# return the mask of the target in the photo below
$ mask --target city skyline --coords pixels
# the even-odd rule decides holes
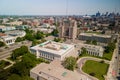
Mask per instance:
[[[1,0],[0,3],[0,15],[67,15],[65,14],[70,15],[86,15],[86,14],[90,15],[94,14],[99,11],[102,13],[109,12],[117,12],[115,13],[119,12],[120,13],[119,5],[120,1],[118,0],[98,0],[100,1],[96,0],[90,0],[92,1],[86,0],[28,0],[30,1],[26,0],[18,0],[20,1],[14,0]]]

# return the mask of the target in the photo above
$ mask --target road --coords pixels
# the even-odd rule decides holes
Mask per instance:
[[[81,74],[86,75],[89,79],[94,80],[98,80],[98,79],[89,75],[82,71],[82,67],[87,60],[102,61],[103,59],[96,58],[90,57],[83,57],[81,58],[77,61],[77,63],[79,68],[78,72]],[[103,60],[105,61],[105,63],[109,64],[111,62],[107,60]]]
[[[3,49],[2,47],[2,52],[0,52],[0,60],[6,58],[10,57],[11,54],[13,50],[20,47],[24,45],[30,47],[32,43],[29,41],[26,41],[22,42],[17,43],[19,44],[10,45],[9,48],[5,48]]]
[[[119,70],[118,65],[119,67],[119,60],[118,47],[118,41],[116,44],[116,49],[114,50],[112,58],[110,64],[109,69],[107,75],[107,80],[118,80],[117,77],[118,72]]]
[[[118,65],[117,70],[117,80],[120,80],[120,35],[119,33],[118,42],[118,58],[117,65],[118,63],[117,67]]]

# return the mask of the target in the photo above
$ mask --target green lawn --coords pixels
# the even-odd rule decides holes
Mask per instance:
[[[86,73],[90,75],[90,74],[94,74],[94,77],[98,78],[100,80],[105,80],[103,76],[104,75],[106,75],[109,65],[109,64],[97,62],[98,61],[89,60],[87,61],[85,61],[87,62],[83,65],[82,70]]]
[[[104,53],[103,55],[103,59],[110,60],[111,60],[113,53]]]
[[[11,64],[12,63],[6,62],[8,61],[1,60],[0,63],[0,68],[3,68]]]

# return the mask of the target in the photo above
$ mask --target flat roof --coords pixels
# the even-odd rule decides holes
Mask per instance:
[[[52,41],[47,41],[45,42],[40,44],[32,47],[29,49],[38,50],[39,50],[51,53],[58,55],[61,55],[68,51],[74,47],[74,45],[61,43]]]
[[[15,39],[15,37],[9,36],[8,35],[0,37],[5,40],[6,42],[6,40]]]
[[[55,60],[49,64],[43,63],[42,63],[38,65],[32,69],[31,68],[31,72],[36,73],[36,74],[41,76],[44,77],[44,76],[47,77],[45,75],[51,76],[58,79],[63,80],[82,80],[80,79],[86,80],[86,76],[83,75],[79,73],[68,70],[63,67],[62,66],[60,61],[56,60]]]
[[[0,38],[2,36],[6,36],[6,34],[2,33],[0,33]]]
[[[91,36],[95,36],[102,37],[106,37],[110,38],[112,36],[110,35],[105,35],[92,33],[80,33],[80,35]]]
[[[5,26],[4,25],[0,25],[0,28],[5,28]]]

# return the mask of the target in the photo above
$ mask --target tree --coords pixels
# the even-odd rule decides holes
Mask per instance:
[[[33,79],[28,76],[20,76],[17,74],[11,74],[13,75],[9,76],[7,80],[35,80]]]
[[[29,53],[28,47],[26,46],[21,46],[21,47],[16,49],[12,51],[11,58],[14,60],[18,57],[24,54]]]
[[[60,42],[62,40],[59,38],[54,38],[55,43],[56,42]]]
[[[91,40],[86,40],[86,44],[91,44]]]
[[[25,65],[25,63],[21,62],[17,62],[19,63],[14,64],[11,69],[10,72],[13,74],[17,74],[21,76],[24,76],[29,75],[29,70]]]
[[[43,39],[44,37],[44,33],[39,31],[37,31],[36,35],[35,33],[35,38],[38,39]]]
[[[32,46],[34,46],[38,44],[37,41],[38,40],[33,40],[32,42]]]
[[[18,38],[14,41],[16,42],[20,42],[25,40],[24,37],[16,37]]]
[[[7,80],[7,79],[10,74],[9,70],[7,69],[5,70],[0,68],[0,80]]]
[[[17,80],[15,79],[19,80],[23,80],[22,79],[19,75],[15,74],[11,74],[13,75],[9,76],[7,80]]]
[[[69,70],[72,70],[73,71],[76,65],[76,58],[71,56],[71,57],[66,58],[64,62],[63,61],[63,66]]]
[[[1,41],[0,42],[0,47],[6,46],[5,45],[5,43]]]
[[[105,52],[108,53],[113,52],[116,46],[115,43],[110,43],[112,42],[108,43],[107,47],[105,48]]]
[[[38,62],[35,55],[28,53],[30,54],[27,54],[23,55],[22,60],[22,61],[28,70],[29,69],[30,69],[34,67],[34,65],[35,67]]]
[[[25,32],[26,32],[25,39],[30,40],[28,41],[33,41],[35,39],[34,35],[34,31],[32,30],[26,29]]]
[[[34,31],[33,30],[25,29],[25,32],[28,33],[34,33]]]
[[[30,70],[32,67],[33,69],[34,65],[35,67],[38,62],[38,60],[37,60],[35,55],[28,53],[29,54],[24,54],[22,58],[21,62],[19,62],[13,65],[13,67],[11,69],[11,73],[13,74],[17,74],[21,76],[29,76]]]
[[[97,45],[97,41],[95,40],[93,40],[92,43],[93,45]]]
[[[35,79],[28,77],[30,76],[24,76],[23,75],[22,80],[33,80]]]
[[[86,48],[82,47],[81,50],[81,54],[86,54],[87,52]]]
[[[25,37],[25,39],[30,40],[28,41],[33,41],[35,38],[32,33],[27,33]]]
[[[56,29],[54,29],[51,34],[54,36],[58,36],[58,30]]]

